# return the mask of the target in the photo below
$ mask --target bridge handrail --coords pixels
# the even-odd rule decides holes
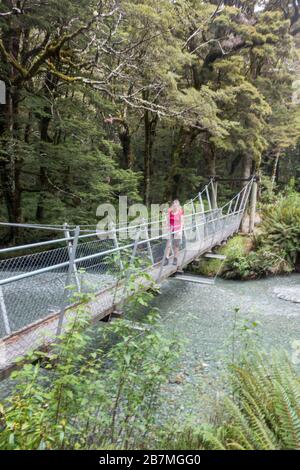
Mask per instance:
[[[185,215],[183,219],[194,218],[196,222],[193,226],[193,230],[198,228],[207,224],[207,216],[203,221],[203,216],[208,214],[213,215],[217,212],[218,216],[208,221],[211,224],[229,217],[235,216],[244,212],[245,206],[244,200],[248,199],[250,191],[246,193],[252,183],[253,178],[230,202],[221,208],[208,211],[202,211]],[[148,237],[123,246],[119,246],[105,251],[101,251],[93,254],[76,259],[76,256],[74,260],[75,265],[79,263],[126,250],[139,246],[143,244],[162,239],[167,239],[171,235],[169,231],[167,233],[161,234],[155,237]],[[0,287],[7,284],[26,278],[58,269],[64,268],[70,265],[70,260],[64,262],[49,266],[39,269],[9,277],[5,279],[0,279]],[[0,250],[0,254],[12,252],[18,250],[44,246],[54,243],[70,242],[76,239],[70,236],[56,240],[47,241],[38,243],[8,248]],[[77,235],[77,240],[82,239],[90,238],[95,236],[104,235],[106,236],[111,233],[115,233],[123,229],[112,229],[114,230],[100,232],[90,233],[82,235]],[[234,209],[235,210],[224,215],[223,210],[230,204],[232,204],[235,199],[238,199]],[[138,225],[125,228],[131,230],[135,228],[141,232],[145,226],[149,226],[149,222],[145,222]],[[244,195],[238,211],[238,203],[243,192],[248,195],[245,199]],[[202,193],[206,192],[209,185],[208,185],[203,189]],[[171,232],[174,234],[181,232],[181,230]],[[201,219],[200,223],[196,220],[201,215]],[[150,224],[158,223],[158,221],[152,222]],[[27,254],[20,258],[28,256]]]
[[[120,299],[126,298],[127,280],[135,259],[139,260],[140,274],[147,269],[157,282],[170,275],[176,268],[164,271],[165,262],[171,248],[174,256],[174,247],[166,242],[172,236],[182,232],[182,228],[171,232],[166,214],[156,220],[146,220],[137,218],[125,226],[108,225],[108,230],[97,230],[98,224],[93,231],[77,226],[72,228],[67,223],[62,226],[47,226],[27,224],[12,224],[10,225],[64,232],[64,236],[56,239],[14,247],[0,249],[0,255],[20,251],[14,255],[0,258],[0,317],[2,321],[0,325],[0,335],[3,327],[4,337],[10,339],[12,334],[22,334],[22,330],[31,332],[21,340],[22,352],[26,341],[32,347],[35,335],[40,333],[39,326],[36,331],[31,329],[38,323],[43,329],[50,317],[57,335],[61,333],[65,319],[65,313],[72,305],[73,283],[77,293],[92,292],[95,296],[95,303],[90,310],[97,315],[101,303],[102,314],[113,309]],[[185,204],[184,226],[185,240],[180,249],[179,264],[183,267],[199,256],[218,245],[238,231],[251,191],[253,179],[223,207],[217,208],[217,192],[212,180],[197,196]],[[54,320],[54,314],[59,316],[57,326]],[[197,198],[200,204],[200,210],[195,202]],[[121,238],[123,231],[129,231]],[[44,250],[34,249],[46,246]],[[8,225],[0,221],[0,226]],[[124,270],[128,260],[128,269]],[[208,203],[209,210],[204,210]]]
[[[78,237],[80,240],[93,237],[93,236],[98,237],[102,235],[105,235],[117,233],[149,226],[165,222],[163,218],[159,220],[142,222],[139,224],[132,226],[130,224],[123,228],[114,228],[109,230],[99,231],[87,231],[81,230],[82,235]],[[0,249],[0,255],[17,251],[45,246],[52,244],[59,244],[65,242],[72,241],[76,238],[73,236],[63,238],[50,240],[31,244],[19,245],[15,247],[11,247]],[[206,215],[221,210],[221,208],[213,209],[214,210],[201,211],[191,214],[184,215],[184,219],[192,218],[196,216],[202,215]],[[0,223],[2,225],[5,223]]]
[[[159,235],[159,236],[141,240],[127,245],[118,247],[101,252],[96,253],[83,257],[74,259],[74,263],[77,264],[104,256],[107,256],[119,252],[127,250],[134,247],[135,245],[138,246],[145,244],[145,243],[162,239],[168,239],[170,236],[181,232],[181,230],[170,232]],[[58,269],[64,268],[69,266],[70,261],[66,261],[61,263],[43,268],[37,270],[24,273],[4,279],[0,279],[0,286],[6,285],[16,281],[31,277],[51,271]],[[238,215],[245,211],[241,208],[240,210],[224,215],[218,217],[214,219],[209,220],[208,223],[212,224],[215,222]],[[202,221],[194,225],[193,228],[198,228],[207,224],[207,221]],[[203,213],[198,213],[198,215],[203,215]],[[216,211],[211,211],[212,213]]]
[[[244,192],[246,191],[247,188],[248,190],[250,185],[251,187],[255,179],[255,177],[253,177],[236,195],[227,203],[223,206],[221,207],[222,211],[227,207]]]
[[[11,223],[9,222],[0,222],[0,226],[14,227],[23,228],[30,228],[39,230],[60,231],[65,231],[65,227],[58,225],[34,224]],[[57,240],[51,240],[35,244],[25,245],[18,247],[12,247],[4,249],[0,249],[0,254],[3,253],[13,251],[19,249],[23,249],[26,247],[30,248],[43,244],[58,243],[62,241],[66,241],[66,239],[61,239]],[[105,231],[102,233],[111,233],[121,231],[126,231],[128,228],[128,221],[127,226],[123,228],[118,226],[122,224],[120,223],[116,224],[113,230],[109,231]],[[204,188],[201,192],[199,192],[195,198],[187,202],[188,205],[191,201],[195,201],[200,195],[204,194],[212,183],[211,180]],[[151,225],[160,223],[165,220],[162,218],[154,221],[146,221],[143,225]],[[97,230],[97,224],[95,225],[82,225],[79,227],[95,227],[95,231]],[[93,234],[94,230],[87,230],[81,229],[81,233],[87,232]],[[68,229],[73,230],[77,227],[74,225],[68,225]],[[137,224],[139,225],[129,227],[130,229],[137,228],[142,224]],[[190,215],[186,215],[183,217],[191,217],[196,214],[191,214]],[[203,213],[212,212],[208,210],[209,211],[203,211]],[[72,241],[72,237],[67,239]],[[80,237],[83,238],[83,236]]]

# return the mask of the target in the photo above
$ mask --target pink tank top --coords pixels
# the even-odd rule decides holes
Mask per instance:
[[[182,209],[177,212],[178,213],[173,213],[171,209],[169,209],[169,222],[171,227],[174,231],[179,230],[182,228],[182,221],[183,213],[184,213]]]

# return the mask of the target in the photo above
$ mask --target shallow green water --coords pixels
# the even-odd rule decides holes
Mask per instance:
[[[257,346],[267,350],[285,348],[291,354],[293,350],[292,346],[293,340],[300,340],[300,304],[279,300],[274,292],[275,288],[283,287],[300,286],[300,275],[294,275],[289,277],[271,278],[264,280],[244,282],[218,280],[215,286],[200,285],[176,280],[170,280],[162,286],[161,293],[154,301],[154,305],[159,308],[161,314],[165,332],[169,334],[179,333],[181,338],[185,343],[184,351],[178,370],[174,372],[174,376],[166,391],[168,404],[167,408],[172,407],[172,414],[180,420],[190,418],[202,421],[210,414],[212,401],[224,388],[224,377],[232,346],[233,313],[235,308],[240,308],[240,318],[247,318],[260,322],[260,326],[255,329],[259,335]]]
[[[184,344],[181,358],[171,377],[170,382],[164,389],[165,402],[161,415],[161,420],[175,419],[181,423],[190,419],[194,422],[202,422],[207,420],[215,409],[216,398],[226,389],[226,368],[231,356],[233,320],[235,307],[240,309],[240,318],[246,318],[260,322],[259,332],[258,347],[266,350],[285,348],[291,355],[293,340],[300,340],[300,304],[290,302],[278,299],[273,289],[284,287],[300,286],[300,275],[294,275],[289,277],[271,278],[264,280],[244,282],[218,280],[215,286],[203,285],[172,279],[162,285],[160,294],[153,301],[153,305],[159,309],[164,333],[168,335],[177,335]],[[99,346],[102,336],[101,331],[110,325],[101,323],[94,331],[95,346]],[[0,383],[0,397],[7,395],[12,386],[11,380]],[[135,321],[143,321],[144,311],[135,316]]]

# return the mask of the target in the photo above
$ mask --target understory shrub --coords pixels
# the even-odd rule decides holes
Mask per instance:
[[[281,193],[277,195],[272,184],[266,180],[262,184],[263,189],[259,207],[262,222],[254,236],[237,235],[230,239],[225,246],[219,248],[216,252],[226,256],[226,261],[214,260],[201,260],[197,262],[190,268],[192,272],[208,276],[214,276],[219,275],[227,279],[255,279],[275,275],[292,273],[300,259],[300,194],[295,191],[293,183]]]
[[[47,449],[103,449],[120,448],[125,449],[142,446],[157,418],[157,413],[162,400],[160,387],[167,382],[180,348],[178,338],[170,339],[163,336],[160,330],[158,313],[154,310],[149,312],[144,322],[137,328],[133,322],[123,319],[97,327],[90,327],[87,306],[80,306],[75,319],[49,353],[39,351],[28,356],[25,363],[12,377],[15,382],[14,390],[2,403],[0,409],[0,449],[26,450]],[[145,306],[149,298],[149,293],[135,294],[134,303]]]
[[[263,248],[262,248],[257,251],[253,251],[247,254],[240,256],[235,256],[231,258],[228,258],[222,273],[223,277],[230,279],[255,279],[280,274],[287,274],[293,271],[291,264],[283,256],[278,253],[269,251]]]
[[[228,241],[227,245],[218,249],[218,253],[226,256],[225,262],[216,259],[207,261],[201,260],[193,266],[192,271],[207,276],[214,276],[218,274],[224,278],[237,280],[241,279],[245,280],[261,278],[267,276],[286,273],[290,273],[292,270],[290,263],[286,260],[282,254],[268,250],[262,247],[255,252],[254,240],[250,237],[238,235]]]
[[[200,274],[207,276],[214,276],[218,274],[223,274],[226,267],[230,265],[235,261],[242,260],[245,256],[245,254],[249,251],[252,244],[251,240],[249,238],[238,235],[228,240],[227,244],[222,247],[218,250],[218,253],[226,256],[226,260],[225,264],[222,260],[216,259],[201,259],[193,264],[190,268],[192,272]]]
[[[264,206],[262,213],[263,217],[263,221],[260,234],[257,239],[257,247],[276,254],[284,259],[291,267],[295,266],[298,253],[300,252],[300,194],[291,190],[284,196],[280,196],[275,204]]]
[[[201,260],[193,265],[191,271],[208,276],[214,276],[218,274],[227,279],[255,279],[275,275],[291,273],[295,270],[300,251],[300,194],[296,192],[292,188],[288,188],[284,194],[271,197],[269,193],[265,203],[261,205],[261,211],[262,223],[254,237],[237,235],[230,240],[217,252],[227,257],[225,262],[218,260],[207,261]]]

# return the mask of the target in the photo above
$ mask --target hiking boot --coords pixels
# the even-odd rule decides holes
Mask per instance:
[[[169,264],[169,260],[170,259],[166,258],[163,265],[166,266]]]
[[[174,258],[173,263],[174,266],[177,266],[178,265],[178,261],[177,258]]]

